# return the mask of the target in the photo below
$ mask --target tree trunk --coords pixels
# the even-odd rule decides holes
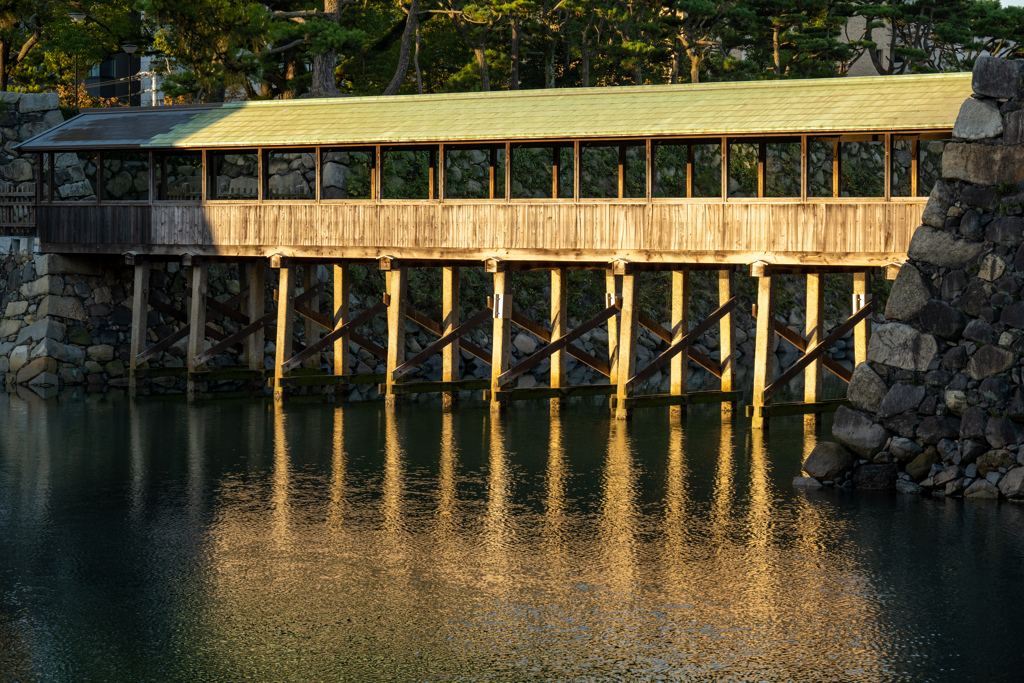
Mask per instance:
[[[340,95],[336,85],[335,75],[336,59],[336,53],[334,49],[330,49],[313,56],[312,77],[310,88],[310,92],[313,97],[332,97]],[[324,11],[328,19],[336,23],[340,16],[338,0],[324,0]]]
[[[0,92],[6,92],[8,89],[8,72],[10,57],[10,44],[6,41],[0,39]]]
[[[779,38],[780,28],[776,26],[773,29],[773,54],[775,75],[782,75],[781,65],[780,44]]]
[[[420,0],[411,0],[406,24],[401,41],[398,63],[392,80],[384,91],[382,95],[393,95],[397,94],[406,77],[408,70],[412,45],[418,26],[418,19]]]
[[[422,73],[419,60],[420,48],[420,28],[417,24],[415,35],[415,41],[414,64],[416,76],[417,90],[418,95],[423,93]]]
[[[581,44],[581,83],[582,87],[590,87],[590,58],[587,40],[584,40]]]
[[[481,91],[490,91],[489,72],[486,57],[486,43],[482,41],[480,45],[473,47],[473,51],[477,61],[481,84]]]
[[[552,37],[546,61],[545,70],[545,88],[551,89],[555,88],[555,73],[556,43],[555,38]]]
[[[690,60],[690,73],[691,83],[699,83],[700,63],[701,58],[699,52],[691,48],[687,48],[687,53]]]
[[[511,56],[511,73],[509,90],[519,90],[520,48],[520,39],[518,23],[518,19],[513,18],[511,22],[511,46],[510,50]]]

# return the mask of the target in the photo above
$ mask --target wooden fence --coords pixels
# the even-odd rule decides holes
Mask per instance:
[[[35,183],[31,182],[26,182],[18,184],[0,181],[0,236],[33,236],[36,230]]]

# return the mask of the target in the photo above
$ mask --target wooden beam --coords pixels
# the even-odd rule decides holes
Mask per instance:
[[[259,345],[259,367],[250,359],[249,366],[251,370],[263,370],[263,343],[264,335],[259,333],[272,323],[277,314],[269,313],[255,320],[245,327],[216,344],[196,357],[195,362],[197,366],[203,365],[217,355],[244,340],[249,342],[256,341],[253,346]]]
[[[354,330],[388,308],[387,303],[382,301],[370,307],[358,315],[332,331],[284,362],[282,367],[285,372],[293,370],[305,363],[308,358],[317,354],[323,349],[327,348],[337,341],[347,336],[354,341]]]
[[[853,274],[853,301],[851,310],[859,310],[872,298],[871,287],[871,271],[862,271]],[[867,350],[870,342],[871,328],[871,319],[864,319],[854,327],[854,366],[867,360]]]
[[[538,387],[503,389],[496,394],[498,401],[508,402],[524,400],[549,400],[560,399],[564,401],[573,396],[603,396],[615,394],[616,388],[614,384],[594,384],[592,385],[582,385],[557,387]]]
[[[401,377],[420,365],[432,356],[456,343],[460,337],[470,330],[476,327],[492,316],[490,310],[484,309],[472,317],[467,322],[444,335],[428,346],[415,356],[404,363],[393,371],[392,378],[397,381]],[[444,380],[449,382],[454,380]]]
[[[393,407],[397,405],[398,397],[392,390],[395,383],[394,372],[405,360],[406,324],[407,268],[403,266],[393,267],[387,274],[387,289],[390,296],[387,316],[388,324],[388,335],[385,402],[387,407]]]
[[[200,366],[195,363],[195,358],[204,351],[208,286],[208,263],[200,260],[189,267],[192,280],[191,285],[188,348],[186,355],[187,366],[189,373],[195,372]],[[196,399],[200,392],[200,384],[190,379],[187,382],[187,395],[189,399]]]
[[[764,406],[769,398],[767,389],[771,382],[774,358],[774,324],[776,296],[776,276],[769,275],[758,279],[758,296],[754,367],[752,404],[757,408]],[[764,429],[768,427],[767,418],[761,413],[755,413],[752,422],[752,429]]]
[[[138,395],[139,383],[137,372],[139,363],[138,357],[145,350],[148,328],[147,320],[150,283],[150,265],[148,260],[140,259],[134,266],[134,283],[132,303],[132,313],[131,336],[129,359],[129,394],[133,399]]]
[[[365,373],[367,374],[325,375],[321,374],[311,375],[299,375],[286,377],[280,380],[283,386],[328,386],[373,385],[386,381],[384,373]]]
[[[512,301],[511,273],[502,268],[493,273],[493,296],[494,304],[493,313],[492,362],[491,386],[492,396],[490,403],[492,413],[502,410],[502,405],[493,395],[502,387],[501,376],[511,367],[511,319]]]
[[[806,318],[805,323],[806,345],[813,347],[824,338],[824,276],[820,274],[807,274],[806,279]],[[817,403],[821,398],[823,374],[822,370],[823,365],[820,361],[814,360],[806,367],[804,375],[804,403]],[[811,421],[816,423],[818,413],[810,414]]]
[[[807,340],[782,323],[777,320],[774,323],[774,332],[782,338],[794,346],[800,352],[806,352],[808,345]],[[824,369],[828,370],[848,384],[852,376],[851,371],[847,369],[826,355],[820,358]],[[752,312],[752,317],[757,318],[756,310]]]
[[[613,316],[607,320],[609,369],[608,375],[612,384],[617,384],[619,376],[618,367],[619,316]],[[621,303],[621,288],[620,281],[612,268],[605,269],[606,307]],[[613,415],[615,408],[611,408]]]
[[[314,264],[303,264],[303,285],[304,291],[309,291],[320,284],[318,274],[318,266]],[[308,349],[320,339],[320,326],[307,316],[304,322],[305,343]],[[308,357],[304,366],[311,369],[320,369],[321,365],[320,354],[313,354]],[[320,298],[317,294],[309,300],[308,308],[315,313],[320,314]],[[332,323],[333,319],[328,319]]]
[[[735,314],[731,312],[722,316],[719,322],[719,340],[721,389],[724,393],[733,391],[736,368],[735,343]],[[719,305],[723,305],[729,300],[736,296],[736,289],[734,273],[733,269],[723,269],[718,272]],[[734,404],[722,404],[722,419],[727,420],[732,419]]]
[[[619,317],[619,330],[616,403],[615,416],[617,420],[627,420],[631,418],[631,412],[627,406],[626,399],[630,398],[633,392],[629,380],[635,373],[637,335],[638,331],[638,307],[635,300],[636,275],[631,271],[623,275],[621,310]]]
[[[688,353],[690,344],[683,342],[688,338],[689,326],[690,279],[688,270],[683,269],[671,273],[671,318],[670,323],[673,335],[672,345],[680,345],[681,351],[670,362],[670,394],[679,396],[686,393],[688,382]],[[685,416],[685,405],[673,406],[672,417],[680,418]]]
[[[605,363],[574,345],[569,345],[563,349],[565,353],[608,377],[612,376],[609,364]],[[551,332],[513,309],[511,321],[517,326],[528,331],[547,343],[551,343],[552,337]],[[488,306],[492,308],[490,300]]]
[[[280,380],[287,376],[287,372],[284,368],[285,362],[292,357],[293,332],[295,299],[294,288],[295,267],[286,261],[282,263],[279,272],[276,348],[274,384],[274,403],[279,404],[283,403],[286,397],[286,387]]]
[[[442,337],[452,334],[459,328],[460,318],[460,297],[461,269],[457,266],[448,266],[442,268]],[[443,345],[442,354],[442,382],[454,382],[460,380],[460,335],[455,335],[450,344]],[[442,408],[449,411],[458,401],[458,391],[442,392]],[[495,186],[496,151],[493,147],[490,151],[490,194],[493,199]]]
[[[567,299],[568,272],[564,267],[551,270],[551,331],[549,339],[557,342],[568,331]],[[567,353],[561,350],[551,353],[550,370],[550,388],[560,388],[566,384],[566,365]],[[550,398],[550,410],[556,413],[564,407],[565,399],[561,395]],[[620,166],[620,193],[621,191],[621,164]]]
[[[811,403],[804,402],[782,403],[763,406],[758,409],[751,405],[747,405],[747,417],[756,417],[758,410],[763,418],[799,415],[810,416],[833,412],[842,406],[849,406],[850,402],[846,399],[828,399]]]
[[[721,391],[697,391],[678,395],[666,394],[638,396],[626,399],[626,409],[670,406],[675,407],[711,403],[727,403],[731,405],[742,398],[742,391],[725,392]]]
[[[336,330],[348,322],[350,313],[350,272],[348,263],[342,263],[333,265],[333,329]],[[341,376],[349,374],[349,339],[344,336],[334,342],[333,347],[332,368],[334,376]]]
[[[722,369],[721,365],[697,350],[692,345],[688,347],[687,352],[689,359],[696,363],[707,370],[717,378],[722,378]],[[673,342],[673,335],[661,325],[645,314],[641,312],[638,316],[638,321],[639,325],[647,329],[656,335],[661,340],[671,345]]]
[[[392,388],[393,392],[397,395],[417,394],[426,393],[457,394],[461,391],[487,390],[490,385],[490,379],[484,378],[482,379],[467,379],[451,381],[419,381],[395,384]],[[386,390],[386,384],[381,387]]]
[[[831,346],[862,321],[870,315],[874,308],[874,301],[868,301],[866,305],[849,318],[846,322],[834,329],[828,336],[813,347],[809,347],[806,353],[784,372],[773,382],[765,388],[766,400],[784,386],[810,363],[819,357]]]

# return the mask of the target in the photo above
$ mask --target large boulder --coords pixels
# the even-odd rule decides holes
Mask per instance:
[[[1000,480],[998,487],[1001,493],[1006,497],[1010,499],[1015,499],[1024,498],[1024,468],[1018,467],[1008,471],[1006,475]]]
[[[882,419],[889,418],[907,411],[916,411],[925,397],[926,389],[923,385],[914,386],[898,383],[890,388],[878,409],[877,416]]]
[[[898,472],[895,464],[867,464],[855,469],[852,478],[854,487],[863,490],[890,490],[895,488]]]
[[[901,267],[892,287],[885,310],[885,319],[908,321],[916,319],[924,306],[934,294],[930,283],[912,264],[906,264]]]
[[[803,464],[803,469],[811,477],[821,481],[835,480],[852,468],[855,461],[854,457],[848,450],[838,443],[822,441],[817,444]]]
[[[922,326],[930,333],[947,340],[958,340],[968,322],[963,313],[947,303],[939,299],[932,299],[925,303],[918,314]]]
[[[1015,357],[1012,352],[1004,348],[990,344],[986,344],[975,352],[968,363],[966,369],[971,378],[977,381],[1010,370],[1014,365]]]
[[[1021,86],[1021,67],[1017,61],[1001,59],[981,55],[975,63],[972,72],[972,89],[976,94],[995,99],[1012,99],[1018,96]]]
[[[868,348],[867,360],[907,370],[916,371],[925,371],[937,353],[937,342],[932,335],[922,333],[909,325],[898,323],[889,323],[880,326],[874,330]]]
[[[922,225],[915,230],[908,248],[909,258],[941,267],[953,269],[964,269],[977,261],[984,249],[984,244],[958,239],[953,235],[945,231]]]
[[[855,408],[871,413],[876,413],[889,388],[868,363],[861,363],[854,370],[847,391],[847,397]]]
[[[957,117],[953,131],[953,137],[969,140],[977,140],[998,137],[1003,133],[1003,126],[998,104],[991,100],[981,100],[968,98],[962,105]]]
[[[875,455],[883,450],[890,436],[888,430],[856,411],[843,406],[836,411],[833,424],[833,437],[862,458],[870,460]]]
[[[916,481],[920,481],[926,477],[930,471],[933,465],[939,463],[941,459],[936,448],[930,447],[922,452],[906,465],[906,473]]]
[[[1010,146],[988,145],[977,143],[948,143],[945,148],[942,159],[942,176],[948,180],[961,180],[965,182],[980,185],[997,185],[1009,182],[1015,183],[1024,178],[1024,147],[1014,145]]]
[[[999,490],[991,483],[985,479],[978,479],[969,486],[964,493],[964,498],[977,499],[998,499],[999,495]]]
[[[991,472],[998,472],[1000,468],[1007,469],[1013,467],[1017,464],[1015,459],[1010,456],[1007,451],[999,449],[995,449],[986,452],[978,457],[975,464],[980,475],[983,477],[987,475]]]
[[[1017,248],[1024,240],[1024,219],[1018,217],[1004,216],[995,219],[988,225],[985,231],[985,240],[1005,246]]]
[[[934,183],[929,198],[922,215],[922,221],[925,225],[940,229],[944,227],[948,211],[953,201],[953,186],[940,179]]]

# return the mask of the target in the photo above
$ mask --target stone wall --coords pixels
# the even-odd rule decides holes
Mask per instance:
[[[935,186],[909,248],[908,261],[895,281],[885,311],[886,322],[876,328],[868,349],[868,360],[856,368],[848,393],[853,409],[840,408],[832,425],[836,443],[819,443],[803,465],[808,477],[796,480],[799,485],[837,484],[971,498],[1024,498],[1024,216],[1024,62],[980,58],[973,72],[974,95],[962,105],[950,143],[942,155],[942,179]]]

